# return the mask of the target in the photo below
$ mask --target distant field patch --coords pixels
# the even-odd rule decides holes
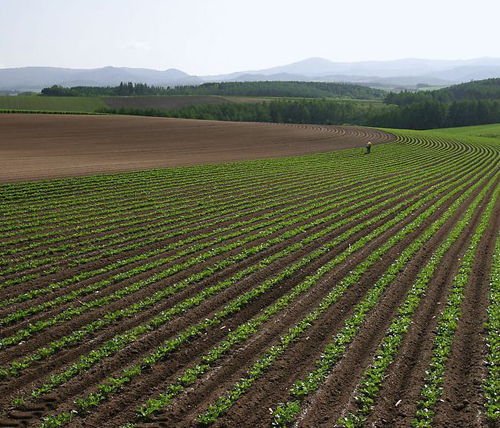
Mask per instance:
[[[30,110],[43,111],[69,111],[94,112],[107,106],[100,97],[53,97],[31,96],[0,96],[0,109]]]
[[[230,102],[229,100],[218,96],[135,96],[131,97],[105,97],[102,99],[106,106],[116,109],[121,107],[128,108],[147,109],[170,110],[174,110],[193,105],[208,104],[220,104]]]
[[[448,134],[459,135],[466,135],[479,137],[492,138],[500,138],[500,123],[498,124],[480,125],[459,127],[453,128],[447,128],[437,129],[434,131],[445,132]]]

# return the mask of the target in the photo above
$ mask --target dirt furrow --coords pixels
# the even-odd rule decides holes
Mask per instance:
[[[431,283],[414,319],[414,323],[407,335],[384,383],[380,393],[378,403],[367,422],[370,426],[379,427],[393,426],[398,427],[408,426],[415,413],[426,370],[431,357],[432,345],[439,314],[443,309],[447,296],[460,262],[461,256],[467,248],[473,229],[485,208],[486,203],[482,203],[480,208],[460,238],[448,252],[442,261],[440,269]],[[489,200],[490,192],[485,200]]]
[[[144,322],[161,311],[167,309],[185,298],[190,297],[207,286],[215,284],[218,279],[222,279],[227,277],[236,270],[257,262],[263,258],[284,249],[290,243],[286,242],[271,248],[249,259],[242,264],[218,273],[206,280],[194,285],[187,290],[146,311],[138,316],[113,326],[109,329],[93,338],[93,340],[84,344],[82,348],[71,348],[60,357],[51,360],[50,368],[68,362],[68,356],[75,358],[83,351],[97,346],[113,335]],[[254,285],[257,280],[261,281],[274,272],[291,263],[323,243],[332,239],[353,226],[349,224],[342,227],[331,235],[311,244],[306,248],[268,267],[266,271],[256,274],[234,287],[209,300],[194,311],[192,315],[183,317],[181,321],[184,326],[196,320],[201,319],[241,292]],[[41,346],[54,338],[69,333],[97,316],[102,317],[108,310],[121,308],[151,293],[151,290],[138,293],[134,296],[127,299],[123,299],[91,315],[82,316],[77,323],[66,323],[49,330],[42,334],[21,345],[4,351],[4,357],[11,359],[24,354]],[[2,388],[4,393],[8,390],[15,391],[19,385],[26,385],[30,378],[38,379],[42,377],[40,371],[44,372],[45,365],[41,363],[41,366],[28,370],[26,376],[22,376],[9,385]],[[345,249],[354,240],[366,232],[362,231],[348,240],[340,247],[329,254]],[[370,215],[369,219],[383,211],[381,208]],[[320,230],[325,224],[314,228],[310,233]],[[305,234],[300,234],[295,239],[304,238]],[[158,284],[158,288],[165,287],[166,284]],[[187,276],[190,272],[185,272],[182,277]],[[172,328],[173,333],[178,328]],[[360,208],[353,212],[360,212]],[[375,226],[370,227],[371,231]],[[200,268],[205,267],[204,263]],[[169,283],[174,282],[173,278]]]
[[[160,329],[140,340],[101,365],[85,373],[85,385],[91,390],[93,384],[104,379],[112,373],[120,370],[125,362],[129,363],[135,360],[140,360],[145,352],[170,336],[176,334],[182,326],[187,326],[207,316],[230,298],[270,276],[278,270],[292,262],[291,260],[285,260],[241,282],[233,289],[228,290],[228,295],[217,296],[217,305],[211,299],[206,305],[202,305],[194,311],[173,323],[166,329]],[[350,239],[306,270],[301,272],[294,278],[250,305],[228,321],[226,325],[228,329],[233,329],[240,324],[274,301],[293,286],[324,263],[326,259],[333,257],[348,246],[352,241],[369,232],[369,229]],[[217,329],[211,332],[209,336],[204,336],[192,342],[189,348],[181,351],[172,356],[172,361],[166,363],[177,369],[182,368],[187,361],[197,357],[202,352],[210,347],[224,336],[225,331]],[[57,391],[58,400],[65,400],[71,406],[75,394],[81,395],[84,387],[79,379],[74,379]],[[306,254],[310,250],[305,250],[294,256],[294,260]],[[373,225],[370,230],[374,229],[377,225]],[[314,248],[321,244],[315,243]],[[324,240],[331,240],[330,236]],[[67,401],[62,397],[68,397]]]
[[[362,261],[364,257],[396,231],[413,219],[409,219],[385,234],[368,246],[359,254],[350,257],[349,262],[335,270],[332,274],[308,295],[304,296],[298,304],[287,310],[285,316],[278,321],[271,321],[261,334],[249,344],[243,346],[243,352],[222,363],[222,367],[207,385],[202,385],[200,393],[196,387],[190,402],[175,406],[176,409],[198,409],[210,394],[222,388],[228,380],[234,379],[234,373],[242,370],[243,362],[250,360],[268,346],[270,342],[316,305],[330,290],[330,286],[346,274],[357,263]],[[133,403],[139,399],[144,400],[146,394],[151,391],[136,387],[131,394],[123,394],[119,396],[114,406],[116,410],[113,414],[120,419],[126,416],[125,412],[117,412],[121,408],[133,407]],[[388,266],[401,248],[397,247],[375,269],[371,270],[364,285],[365,288],[371,285],[373,278],[377,277],[378,273]],[[352,302],[357,300],[364,291],[363,287],[357,287],[349,292],[334,309],[349,307]],[[156,382],[150,381],[145,385],[155,385],[166,376],[165,371],[159,369],[155,376]],[[167,425],[176,424],[189,420],[189,415],[184,415],[173,420],[169,420]],[[110,405],[106,405],[107,412],[99,415],[107,418],[111,413]],[[312,342],[307,341],[306,348],[310,346],[317,350],[322,349]],[[332,317],[336,310],[328,311],[333,320],[338,314]],[[272,381],[273,391],[280,388]],[[95,420],[91,418],[92,423],[100,421],[97,415]],[[295,373],[295,362],[290,372]],[[311,362],[307,358],[307,351],[305,361]],[[167,377],[172,378],[170,371]],[[247,415],[242,420],[251,416]],[[406,240],[406,244],[412,241]],[[298,355],[294,351],[292,355]],[[308,271],[314,272],[313,268]],[[156,390],[157,386],[151,389]],[[322,336],[324,340],[324,331]]]
[[[286,397],[287,390],[298,379],[310,370],[326,345],[342,325],[345,319],[349,316],[354,305],[359,301],[366,291],[395,259],[402,249],[412,242],[417,234],[428,226],[444,211],[444,207],[416,231],[406,238],[393,249],[363,276],[357,286],[346,294],[346,299],[342,299],[325,313],[314,327],[308,332],[307,337],[291,347],[273,368],[220,420],[220,426],[252,426],[252,424],[263,424],[255,426],[268,426],[261,422],[270,423],[271,417],[269,410]],[[157,419],[169,426],[174,422],[180,426],[192,426],[194,417],[227,388],[228,383],[234,383],[245,371],[240,362],[250,360],[258,355],[252,348],[244,351],[250,355],[249,360],[240,356],[234,358],[233,362],[224,363],[216,377],[203,385],[201,391],[196,390],[188,392],[187,396],[172,407],[172,416],[169,411]],[[370,319],[377,320],[384,317],[404,296],[406,292],[405,284],[409,284],[419,271],[422,261],[430,256],[429,251],[452,227],[458,215],[457,213],[419,253],[386,293],[384,300]],[[366,352],[366,341],[370,342],[380,329],[380,326],[371,326],[366,328],[359,348],[361,352]],[[303,313],[296,311],[294,321],[298,321]],[[289,324],[285,323],[283,329],[277,328],[276,334],[282,333]],[[338,371],[343,373],[346,364],[343,360]],[[273,341],[272,336],[261,345],[268,345]],[[343,388],[335,386],[337,393],[342,392]],[[346,380],[351,380],[352,373],[345,376]],[[326,398],[327,407],[332,405]],[[356,262],[363,261],[362,256]],[[362,359],[358,356],[354,359]],[[232,368],[233,372],[228,371]]]
[[[452,351],[446,370],[442,400],[436,408],[435,425],[441,427],[471,428],[488,426],[482,417],[484,405],[484,391],[481,386],[486,376],[484,362],[487,354],[484,325],[487,320],[487,314],[490,279],[491,263],[500,224],[500,215],[493,218],[490,226],[483,236],[476,253],[476,259],[465,292],[465,297],[461,310],[462,316],[456,333]],[[494,210],[500,213],[500,200]]]

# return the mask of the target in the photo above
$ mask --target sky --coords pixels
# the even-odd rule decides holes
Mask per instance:
[[[0,0],[0,67],[49,66],[84,68],[111,66],[141,67],[161,70],[177,68],[194,75],[207,75],[246,70],[256,70],[295,62],[311,57],[320,57],[335,61],[347,62],[412,58],[441,59],[469,59],[481,57],[500,57],[498,18],[500,14],[500,0],[422,0],[418,1],[400,0],[101,0]]]

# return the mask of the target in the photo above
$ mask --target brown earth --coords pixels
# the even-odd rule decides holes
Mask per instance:
[[[394,140],[393,136],[384,132],[365,128],[310,125],[285,125],[254,123],[241,123],[127,116],[92,116],[20,114],[0,114],[0,182],[11,182],[77,176],[124,171],[143,170],[176,166],[221,163],[253,159],[282,157],[327,152],[363,146],[369,140],[376,144]]]

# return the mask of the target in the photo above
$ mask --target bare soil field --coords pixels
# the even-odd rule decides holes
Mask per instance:
[[[126,116],[93,116],[18,114],[0,114],[0,182],[11,182],[29,180],[77,176],[104,173],[169,167],[183,165],[193,165],[230,162],[250,159],[269,158],[327,152],[361,146],[369,140],[377,144],[395,139],[391,135],[380,131],[354,127],[302,126],[251,123],[240,123]]]

